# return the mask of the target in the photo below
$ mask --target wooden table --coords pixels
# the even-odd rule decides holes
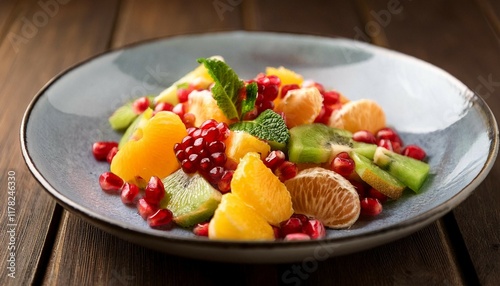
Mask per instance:
[[[432,1],[390,0],[326,1],[246,0],[187,1],[133,0],[88,1],[78,0],[0,0],[0,7],[0,165],[1,241],[0,246],[1,270],[0,285],[48,284],[53,285],[221,285],[296,285],[287,277],[296,264],[262,265],[214,263],[169,256],[130,243],[108,234],[65,211],[47,194],[31,175],[21,157],[19,139],[19,127],[24,110],[37,91],[50,79],[63,70],[95,54],[141,40],[180,34],[232,30],[273,31],[347,37],[387,47],[421,58],[446,70],[461,80],[485,99],[495,114],[500,119],[500,0],[438,0]],[[469,284],[500,285],[500,164],[495,164],[488,177],[465,202],[433,224],[403,239],[366,251],[322,261],[312,273],[297,273],[294,277],[305,285],[359,284],[364,285],[454,285]],[[9,277],[7,267],[9,240],[8,213],[8,178],[15,175],[15,235],[16,255],[15,278]]]

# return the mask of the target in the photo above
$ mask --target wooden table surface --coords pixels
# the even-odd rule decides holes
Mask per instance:
[[[216,263],[169,256],[125,241],[96,228],[61,208],[42,188],[27,169],[20,152],[19,129],[22,116],[29,102],[48,80],[67,68],[98,53],[142,40],[179,34],[234,30],[271,31],[344,37],[370,42],[421,58],[451,73],[484,98],[496,116],[500,119],[500,0],[446,0],[424,1],[399,0],[316,1],[212,0],[208,1],[114,0],[106,1],[84,0],[0,0],[0,178],[1,229],[0,246],[0,285],[151,285],[299,285],[299,281],[304,285],[476,285],[500,285],[500,165],[496,163],[488,176],[466,201],[431,225],[403,239],[369,250],[320,262],[314,271],[289,274],[297,264],[260,265]],[[15,278],[10,277],[7,267],[9,257],[8,196],[8,178],[15,172]]]

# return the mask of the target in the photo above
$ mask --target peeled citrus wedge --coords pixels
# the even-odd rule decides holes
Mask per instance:
[[[254,152],[259,153],[261,158],[263,159],[269,154],[270,150],[270,145],[254,136],[244,131],[232,131],[228,137],[224,142],[226,145],[226,149],[225,151],[227,158],[235,162],[235,163],[239,163],[241,158],[242,158],[249,152]]]
[[[187,134],[185,126],[177,114],[171,112],[163,111],[158,113],[146,122],[143,128],[139,128],[135,131],[134,139],[125,143],[112,160],[110,170],[125,181],[140,184],[137,180],[137,176],[147,181],[153,176],[157,176],[163,178],[169,175],[179,168],[179,164],[175,156],[173,148],[174,144],[181,141]]]
[[[209,225],[209,238],[214,239],[241,240],[274,240],[274,232],[271,226],[266,221],[255,209],[249,206],[239,197],[231,193],[222,196],[222,200],[217,209]]]
[[[328,123],[329,126],[348,130],[354,133],[361,130],[366,130],[375,133],[386,126],[386,119],[385,114],[381,106],[376,103],[375,101],[367,99],[363,99],[359,100],[346,102],[339,110],[333,112]]]
[[[266,70],[266,75],[274,75],[280,78],[281,82],[281,86],[282,85],[294,84],[301,85],[303,81],[303,79],[302,75],[298,74],[297,73],[282,66],[281,66],[277,68],[271,67],[267,67]]]
[[[360,202],[358,194],[352,184],[346,179],[340,175],[330,170],[319,167],[314,167],[300,171],[297,176],[285,182],[287,188],[291,195],[293,205],[295,212],[316,218],[322,222],[325,226],[337,229],[349,227],[355,223],[359,216],[360,212]]]
[[[194,125],[198,127],[204,122],[209,119],[213,119],[219,122],[231,123],[231,120],[228,119],[223,112],[219,107],[216,100],[213,97],[211,92],[207,90],[203,90],[199,91],[194,91],[190,93],[189,97],[186,111],[195,115],[195,121]]]
[[[250,152],[243,157],[234,173],[231,183],[231,192],[241,198],[245,203],[251,207],[270,224],[278,226],[279,223],[289,218],[293,213],[292,203],[290,195],[286,187],[274,174],[270,169],[266,167],[258,154],[254,152]]]
[[[290,90],[284,98],[277,104],[275,111],[279,113],[282,112],[285,116],[285,121],[288,128],[292,128],[299,125],[313,123],[316,118],[320,113],[322,108],[323,98],[319,91],[316,87],[311,87],[309,88],[305,88],[293,90]]]

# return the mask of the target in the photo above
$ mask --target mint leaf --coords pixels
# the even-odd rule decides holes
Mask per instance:
[[[255,107],[255,103],[258,91],[258,87],[256,83],[252,81],[252,83],[247,85],[246,88],[246,98],[242,101],[241,106],[241,118],[243,118],[246,113],[250,111]]]
[[[197,62],[203,63],[209,74],[214,80],[215,84],[212,90],[212,94],[218,105],[228,119],[239,118],[238,100],[239,90],[243,85],[243,81],[240,80],[238,76],[225,62],[215,59],[210,59],[200,58]]]
[[[255,120],[251,121],[242,121],[231,125],[230,128],[232,130],[236,130],[245,131],[256,137],[257,137],[263,140],[279,143],[279,145],[286,145],[290,137],[289,131],[282,117],[279,114],[269,109],[261,113]]]

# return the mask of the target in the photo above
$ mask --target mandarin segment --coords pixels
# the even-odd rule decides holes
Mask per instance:
[[[240,197],[244,202],[250,206],[271,224],[277,226],[283,221],[289,218],[293,213],[292,203],[290,194],[285,186],[262,161],[260,155],[254,152],[250,152],[243,157],[233,175],[231,186],[232,193]]]
[[[279,77],[281,81],[281,85],[285,85],[294,84],[301,85],[304,80],[302,76],[302,75],[299,74],[293,71],[282,66],[281,66],[277,68],[271,67],[267,67],[266,70],[266,75],[274,75]]]
[[[274,232],[271,226],[266,221],[256,210],[249,206],[240,198],[233,194],[230,193],[222,196],[222,200],[211,221],[210,221],[208,234],[210,239],[244,240],[274,240]]]
[[[174,144],[181,141],[187,134],[185,126],[179,117],[173,112],[163,111],[158,113],[147,122],[139,133],[142,137],[135,140],[126,142],[114,157],[109,170],[128,182],[139,184],[136,179],[140,177],[146,181],[153,176],[163,178],[169,175],[179,168],[179,164],[175,156],[173,148]]]
[[[386,117],[382,107],[373,100],[365,99],[360,99],[362,100],[350,101],[344,104],[341,109],[334,111],[331,116],[328,123],[329,126],[337,128],[345,129],[354,133],[361,130],[366,130],[372,133],[375,133],[386,126]]]
[[[276,112],[284,114],[287,127],[292,128],[299,125],[313,123],[316,118],[320,113],[323,105],[323,98],[317,87],[310,87],[308,88],[303,88],[289,91],[284,98],[280,101],[276,107]]]
[[[358,194],[352,184],[342,176],[330,170],[319,167],[315,167],[301,170],[297,176],[285,182],[287,188],[291,195],[295,212],[316,218],[322,222],[325,226],[336,229],[347,228],[354,224],[358,218],[360,213],[360,202]]]
[[[261,158],[263,159],[269,154],[270,150],[270,145],[254,136],[244,131],[231,131],[229,136],[224,142],[226,146],[226,150],[225,151],[227,158],[231,160],[236,163],[239,163],[241,158],[243,158],[246,154],[250,152],[254,152],[259,153]]]
[[[218,122],[224,122],[228,124],[232,122],[231,120],[227,118],[217,104],[217,101],[213,97],[211,92],[207,90],[196,91],[196,90],[189,94],[188,103],[186,112],[191,113],[195,115],[195,119],[194,126],[198,127],[207,120],[212,119],[216,120]]]

